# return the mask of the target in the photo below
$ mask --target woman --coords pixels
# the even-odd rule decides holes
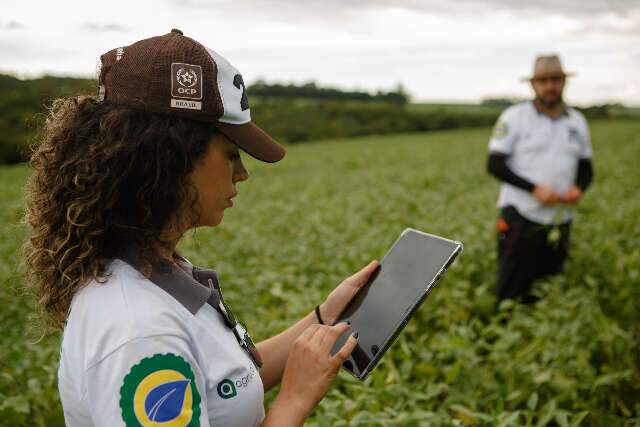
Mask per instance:
[[[325,393],[358,340],[354,331],[335,356],[330,351],[349,326],[342,323],[333,326],[342,310],[379,264],[375,261],[343,282],[312,312],[283,332],[254,346],[225,303],[214,271],[195,267],[176,253],[176,245],[187,230],[203,226],[218,226],[237,193],[237,184],[249,179],[239,149],[266,162],[276,162],[284,156],[284,149],[250,121],[249,104],[241,74],[217,53],[175,31],[102,54],[98,96],[56,101],[47,119],[43,140],[30,160],[35,171],[28,185],[27,223],[33,229],[25,250],[30,280],[38,289],[40,307],[53,326],[64,329],[59,374],[59,390],[68,426],[214,426],[300,426]],[[263,393],[280,383],[280,393],[266,416],[263,407]]]

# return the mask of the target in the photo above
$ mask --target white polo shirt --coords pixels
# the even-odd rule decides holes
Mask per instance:
[[[564,114],[554,119],[538,111],[533,102],[527,101],[510,107],[503,112],[498,120],[489,143],[489,151],[507,155],[506,164],[513,172],[537,185],[549,185],[558,193],[562,195],[575,183],[579,160],[592,158],[592,150],[587,123],[583,115],[577,110],[567,107]],[[574,210],[566,205],[545,206],[538,202],[531,193],[504,182],[501,186],[499,198],[497,203],[498,207],[512,205],[526,218],[532,221],[544,224],[563,223],[573,218]]]
[[[120,259],[114,259],[106,269],[110,276],[106,283],[91,282],[74,296],[64,332],[58,376],[61,400],[67,425],[73,427],[102,426],[215,426],[236,427],[259,426],[264,419],[263,386],[259,373],[251,359],[238,343],[233,333],[225,324],[222,317],[210,303],[212,290],[195,281],[192,275],[178,268],[167,269],[147,280],[139,271]]]

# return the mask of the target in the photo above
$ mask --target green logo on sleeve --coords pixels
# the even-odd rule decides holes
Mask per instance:
[[[507,123],[502,121],[499,121],[495,126],[493,130],[493,135],[491,136],[495,139],[501,139],[508,135],[509,129]]]
[[[194,427],[200,427],[200,406],[201,398],[197,389],[194,375],[188,362],[181,357],[173,354],[156,354],[151,357],[142,359],[138,364],[134,365],[124,379],[120,391],[120,405],[122,417],[127,427],[135,426]]]

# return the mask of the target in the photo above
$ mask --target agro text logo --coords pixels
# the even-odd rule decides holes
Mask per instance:
[[[223,379],[217,386],[217,391],[220,397],[224,399],[229,399],[235,397],[237,393],[236,387],[232,381],[228,379]]]
[[[217,386],[217,391],[219,396],[224,399],[229,399],[237,396],[238,389],[248,386],[256,374],[256,370],[252,364],[248,374],[237,379],[235,382],[230,379],[226,378],[219,382]]]

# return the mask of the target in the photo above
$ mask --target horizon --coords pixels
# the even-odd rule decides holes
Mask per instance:
[[[571,105],[596,105],[609,104],[640,105],[640,13],[640,2],[613,0],[604,4],[596,0],[571,0],[558,4],[552,1],[462,0],[453,4],[444,0],[399,0],[392,3],[382,0],[359,0],[345,4],[337,0],[313,1],[302,6],[292,0],[217,0],[172,0],[129,2],[116,0],[99,13],[80,0],[66,0],[63,14],[59,3],[37,3],[33,0],[4,0],[0,22],[0,54],[3,58],[0,72],[25,77],[44,75],[95,78],[99,54],[176,28],[218,51],[241,71],[247,82],[259,80],[300,84],[311,80],[322,86],[350,90],[391,90],[399,84],[407,88],[414,102],[480,103],[484,98],[531,98],[531,89],[519,79],[530,74],[536,54],[556,52],[561,56],[565,70],[578,72],[568,83],[565,98]],[[153,10],[153,18],[141,19],[149,10]]]
[[[413,95],[410,88],[404,88],[409,95],[409,100],[408,104],[419,105],[419,104],[432,105],[482,105],[484,100],[500,99],[504,98],[514,103],[523,102],[533,99],[532,97],[523,97],[506,95],[488,96],[478,100],[472,99],[456,99],[452,98],[438,99],[416,99]],[[286,85],[291,84],[298,85],[308,83],[315,83],[319,88],[334,89],[347,92],[352,91],[359,91],[374,94],[378,91],[386,92],[396,90],[392,87],[385,88],[383,87],[367,88],[349,87],[343,87],[339,85],[326,84],[316,81],[308,81],[300,82],[284,81],[266,80],[259,78],[254,81],[249,82],[249,86],[260,80],[268,84],[279,84]],[[20,75],[0,69],[0,75],[6,75],[14,77],[22,81],[33,80],[46,77],[59,78],[71,78],[95,80],[97,76],[81,75],[59,75],[46,73],[37,75]],[[589,107],[605,105],[620,105],[625,108],[634,109],[640,109],[640,102],[637,104],[615,102],[603,103],[589,103],[585,104],[573,103],[566,103],[570,105],[584,108]]]

